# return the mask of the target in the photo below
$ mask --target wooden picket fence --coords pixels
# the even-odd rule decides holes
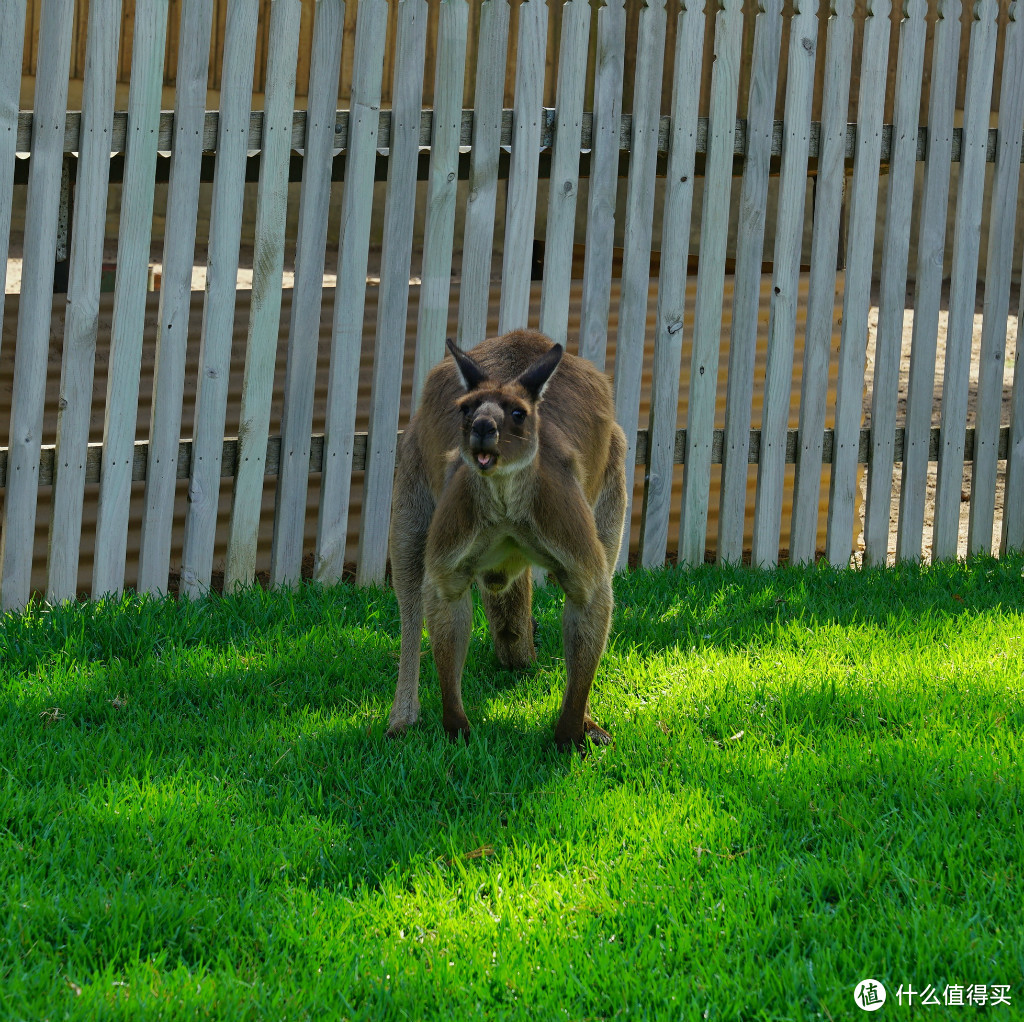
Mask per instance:
[[[788,556],[796,562],[815,558],[823,464],[829,468],[826,557],[848,564],[863,519],[865,561],[887,560],[895,469],[901,469],[896,557],[922,557],[927,472],[938,463],[931,557],[956,557],[965,461],[971,464],[969,552],[1024,546],[1024,381],[1015,374],[1010,422],[1000,422],[1024,114],[1024,25],[994,0],[936,0],[930,54],[926,54],[926,0],[904,0],[890,125],[884,124],[891,2],[871,0],[855,23],[853,1],[779,0],[651,0],[641,5],[565,0],[560,15],[555,108],[543,108],[549,5],[543,0],[482,0],[475,23],[476,68],[467,68],[468,0],[359,0],[349,94],[338,97],[345,0],[316,0],[306,110],[294,110],[302,0],[229,0],[218,73],[219,110],[206,111],[214,0],[180,0],[174,113],[160,110],[169,0],[136,0],[128,110],[114,111],[122,0],[90,0],[81,114],[66,110],[74,0],[41,0],[34,109],[17,111],[27,0],[0,3],[0,263],[7,263],[17,153],[29,153],[9,445],[0,455],[4,500],[0,554],[0,604],[18,609],[30,598],[39,487],[52,487],[46,597],[54,602],[76,596],[85,485],[100,484],[91,593],[119,592],[125,585],[126,536],[141,527],[137,589],[162,593],[180,562],[180,592],[197,595],[211,585],[222,483],[232,491],[224,586],[250,583],[257,568],[260,508],[267,476],[277,477],[269,581],[289,585],[300,578],[310,473],[321,477],[315,575],[333,582],[344,570],[354,469],[364,471],[356,579],[367,584],[384,579],[417,217],[423,219],[412,401],[443,349],[452,316],[467,349],[487,334],[496,240],[501,245],[498,329],[534,325],[605,368],[614,293],[618,303],[613,365],[616,413],[630,440],[629,492],[643,502],[637,559],[645,565],[705,559],[713,471],[720,474],[716,557],[731,562],[744,557],[749,465],[756,465],[752,559],[762,565],[779,560],[784,499],[792,503]],[[56,445],[40,443],[64,160],[76,153],[77,169]],[[120,225],[101,442],[89,442],[108,175],[112,154],[124,154]],[[171,154],[150,422],[137,424],[157,158]],[[371,242],[374,183],[380,151],[388,154],[368,431],[357,435],[355,417]],[[344,170],[325,429],[311,433],[331,191],[338,150]],[[261,152],[245,365],[231,364],[247,156]],[[201,337],[187,336],[203,154],[216,153]],[[966,429],[982,221],[988,224],[976,421]],[[767,333],[758,327],[769,177],[778,177]],[[539,308],[531,281],[543,151],[550,162]],[[955,202],[945,365],[935,366],[950,202]],[[912,270],[913,336],[905,417],[897,417],[901,339]],[[585,223],[579,338],[567,337],[577,224]],[[181,436],[187,344],[200,344],[194,427]],[[270,18],[263,110],[251,110],[258,19]],[[865,429],[865,362],[873,279],[878,287],[875,368]],[[293,149],[303,153],[297,236],[288,237],[286,212]],[[280,436],[269,435],[278,344],[288,345]],[[170,538],[177,479],[188,478],[188,508],[179,563]],[[832,403],[829,379],[839,255],[844,266],[837,382]],[[626,16],[637,19],[631,110],[622,102]],[[433,110],[421,110],[428,21],[437,44]],[[239,436],[224,437],[229,381],[242,373]],[[296,246],[288,330],[280,325],[285,247]],[[380,104],[390,17],[397,24],[390,109]],[[760,428],[751,429],[757,344],[766,345]],[[748,95],[741,97],[741,39],[754,20]],[[698,84],[708,38],[715,56],[705,117]],[[679,534],[670,536],[671,483],[682,466]],[[699,253],[690,248],[696,178],[702,178]],[[855,31],[862,37],[858,95],[849,95]],[[652,374],[649,421],[639,421],[644,364]],[[430,150],[426,197],[417,204],[420,150]],[[131,486],[145,482],[141,522],[130,521]],[[503,108],[507,53],[515,66],[514,105]],[[806,261],[806,321],[798,338],[798,294]],[[457,310],[450,308],[454,252],[462,265]],[[1005,505],[1001,536],[992,536],[997,484]],[[616,203],[621,154],[628,153],[624,203]],[[723,426],[715,416],[721,374],[728,392]],[[784,58],[784,115],[776,119],[776,88]],[[999,34],[1003,61],[996,109],[993,83]],[[587,203],[579,203],[581,155],[587,154]],[[467,75],[475,73],[473,110],[462,109]],[[938,367],[941,371],[941,421],[932,425]],[[958,66],[962,30],[970,34],[966,72]],[[955,127],[959,80],[967,81],[961,123]],[[925,115],[921,113],[925,56],[931,70]],[[651,289],[658,293],[655,329],[647,329]],[[883,233],[881,265],[873,264],[877,223]],[[877,209],[882,170],[888,177],[885,210]],[[506,172],[505,223],[495,222]],[[815,81],[824,63],[824,89],[816,112]],[[810,217],[810,260],[803,259],[805,218]],[[727,225],[739,204],[734,254]],[[732,298],[726,350],[722,303]],[[664,82],[670,82],[671,111],[661,110]],[[664,46],[669,19],[675,22],[673,51]],[[686,290],[696,254],[693,308]]]

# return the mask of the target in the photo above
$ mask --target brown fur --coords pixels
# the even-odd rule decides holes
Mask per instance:
[[[390,540],[392,572],[402,620],[400,668],[388,733],[397,735],[417,721],[421,629],[425,615],[442,694],[444,727],[451,738],[468,737],[469,727],[461,697],[461,675],[471,631],[471,583],[478,581],[498,660],[507,667],[523,667],[534,660],[530,564],[550,570],[564,590],[563,639],[568,682],[554,736],[560,747],[611,740],[590,717],[588,695],[605,646],[612,612],[611,578],[621,542],[625,511],[624,434],[615,422],[610,383],[587,361],[554,351],[551,340],[533,331],[517,331],[482,342],[458,363],[446,357],[427,377],[419,410],[399,443]]]

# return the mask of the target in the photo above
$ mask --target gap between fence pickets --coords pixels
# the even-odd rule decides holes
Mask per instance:
[[[43,445],[40,452],[39,485],[52,487],[55,477],[55,445]],[[86,463],[85,484],[99,483],[103,443],[89,443]],[[235,478],[238,444],[237,438],[224,438],[222,453],[221,478]],[[148,441],[135,441],[131,482],[145,482],[147,473]],[[179,440],[176,479],[183,481],[190,479],[193,440]],[[280,463],[281,436],[273,436],[268,439],[265,477],[277,477]],[[325,435],[313,434],[310,439],[310,474],[322,472]],[[356,432],[353,444],[353,471],[364,471],[367,433]],[[637,432],[635,465],[644,467],[648,461],[648,430],[642,429]],[[796,464],[799,446],[799,430],[788,429],[785,464]],[[871,428],[862,428],[859,437],[858,464],[868,465],[871,439]],[[761,432],[754,428],[750,431],[748,464],[758,464],[760,459]],[[721,464],[725,430],[715,428],[712,447],[712,464]],[[686,429],[676,431],[673,465],[683,465]],[[833,429],[826,429],[823,434],[822,465],[832,464]],[[939,427],[932,427],[930,435],[928,461],[937,462],[940,448]],[[1009,444],[1009,426],[1002,426],[1000,430],[997,460],[1006,461]],[[964,462],[972,462],[974,457],[975,431],[972,427],[965,430]],[[894,442],[895,464],[902,464],[904,448],[904,427],[896,429]],[[8,447],[0,449],[0,490],[6,487]]]
[[[64,153],[79,151],[81,112],[68,111],[65,122]],[[128,111],[116,111],[111,139],[113,152],[124,152],[128,130]],[[30,152],[33,111],[21,111],[18,117],[17,152]],[[539,147],[548,149],[553,144],[557,117],[556,108],[543,108]],[[262,148],[264,112],[254,110],[250,115],[247,145],[252,152]],[[160,116],[158,146],[161,152],[172,150],[174,111],[163,111]],[[218,111],[207,111],[203,130],[203,151],[214,152],[217,148]],[[334,149],[347,150],[349,110],[337,110],[335,117]],[[293,112],[291,145],[297,149],[305,149],[306,111],[297,110]],[[461,149],[472,148],[474,111],[465,108],[462,112],[459,145]],[[433,111],[425,108],[421,113],[418,147],[427,149],[431,147]],[[392,111],[380,111],[378,145],[382,150],[390,147]],[[502,109],[500,146],[512,145],[514,114],[513,109]],[[589,151],[593,145],[593,113],[587,110],[582,117],[580,149]],[[664,114],[659,121],[658,153],[668,153],[671,135],[671,117]],[[742,156],[746,153],[747,122],[745,118],[736,118],[734,154]],[[891,160],[893,124],[884,124],[882,130],[880,163],[886,164]],[[621,114],[619,148],[628,152],[632,135],[632,114]],[[771,151],[773,156],[781,156],[785,122],[778,118],[773,125]],[[815,120],[810,127],[808,157],[819,157],[821,124]],[[916,162],[924,162],[928,147],[928,126],[920,125],[917,134]],[[857,123],[850,121],[847,125],[845,158],[852,161],[856,145]],[[701,117],[698,122],[697,153],[707,153],[708,117]],[[988,129],[986,163],[995,162],[998,139],[998,128]],[[960,163],[962,129],[953,128],[951,163]]]

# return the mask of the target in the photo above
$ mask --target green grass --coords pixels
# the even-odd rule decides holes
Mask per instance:
[[[479,608],[463,689],[475,734],[467,747],[445,741],[433,665],[424,657],[422,727],[396,743],[383,736],[398,660],[398,614],[391,592],[309,588],[183,603],[137,599],[31,611],[0,621],[0,1018],[288,1019],[833,1019],[862,1017],[851,996],[859,979],[880,978],[891,998],[878,1017],[1024,1018],[1023,757],[1024,561],[1017,558],[927,569],[639,572],[619,578],[613,637],[596,682],[593,709],[616,743],[585,758],[556,752],[550,736],[564,681],[557,592],[538,596],[538,667],[518,676],[495,665]],[[899,1007],[894,994],[898,985],[1011,984],[1011,1007]]]

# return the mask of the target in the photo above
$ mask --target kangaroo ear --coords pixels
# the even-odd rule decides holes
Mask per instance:
[[[535,402],[541,398],[547,386],[563,355],[563,347],[559,344],[555,344],[550,350],[531,364],[518,378],[518,382],[528,393]]]
[[[487,375],[480,365],[464,352],[459,349],[452,339],[448,338],[446,343],[454,358],[467,391],[473,391],[487,379]]]

